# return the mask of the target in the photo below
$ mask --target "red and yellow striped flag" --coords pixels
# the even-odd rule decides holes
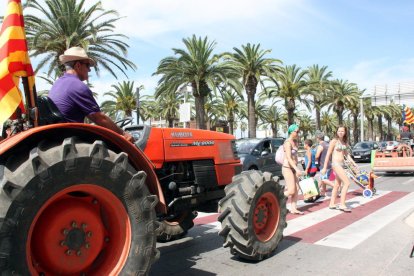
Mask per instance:
[[[13,115],[17,107],[20,107],[24,113],[24,107],[21,93],[18,87],[20,77],[28,77],[29,88],[32,92],[34,85],[34,73],[29,59],[22,9],[21,0],[9,0],[6,13],[2,24],[0,36],[0,125]]]
[[[403,118],[403,124],[414,124],[414,116],[409,107],[405,106],[404,105]]]

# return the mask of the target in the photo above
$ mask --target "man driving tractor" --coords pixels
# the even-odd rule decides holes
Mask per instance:
[[[95,61],[89,57],[84,49],[80,47],[72,47],[65,51],[63,55],[60,55],[59,60],[65,67],[66,72],[53,85],[48,95],[49,99],[52,100],[64,118],[65,122],[78,122],[83,123],[86,117],[96,124],[103,127],[110,129],[124,136],[129,141],[133,141],[132,136],[127,132],[125,132],[119,127],[106,115],[100,110],[99,106],[93,96],[92,92],[89,88],[83,81],[88,80],[90,68],[96,65]]]

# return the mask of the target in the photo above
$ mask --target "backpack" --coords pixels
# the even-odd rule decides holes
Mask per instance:
[[[285,156],[284,145],[283,143],[282,146],[281,144],[276,152],[275,157],[275,159],[276,163],[280,165],[283,165],[284,160]]]

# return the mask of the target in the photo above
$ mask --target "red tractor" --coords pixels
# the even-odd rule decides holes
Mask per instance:
[[[107,129],[95,125],[71,123],[46,124],[53,121],[54,111],[43,101],[37,101],[37,106],[30,108],[26,118],[33,118],[38,112],[29,112],[39,107],[39,121],[44,126],[28,127],[20,121],[20,132],[0,142],[0,269],[2,274],[29,275],[145,275],[159,255],[155,241],[166,241],[182,237],[192,226],[197,210],[216,211],[219,206],[222,229],[219,234],[224,237],[224,246],[230,247],[231,253],[247,259],[260,260],[270,255],[275,249],[282,238],[283,230],[286,226],[286,200],[277,178],[272,178],[271,174],[254,171],[241,172],[241,165],[236,153],[234,136],[205,130],[173,128],[152,128],[148,126],[130,126],[125,128],[136,140],[135,145],[128,142],[121,136]]]
[[[197,210],[221,210],[219,220],[223,223],[220,233],[224,238],[224,245],[230,247],[232,253],[246,259],[260,260],[272,253],[280,241],[286,224],[286,200],[277,178],[272,178],[271,174],[252,171],[241,173],[241,165],[236,153],[234,136],[205,130],[152,128],[145,126],[131,126],[125,129],[134,136],[136,144],[130,143],[117,133],[98,126],[76,123],[62,123],[57,111],[47,97],[37,97],[32,81],[33,74],[25,47],[24,30],[20,1],[10,1],[9,16],[5,20],[14,30],[2,32],[3,49],[2,56],[8,55],[2,64],[3,78],[8,87],[2,87],[1,118],[8,117],[5,106],[11,111],[16,106],[4,104],[20,100],[14,87],[17,77],[22,77],[25,90],[26,114],[17,114],[11,129],[13,135],[0,142],[0,275],[146,275],[159,254],[156,248],[156,241],[166,241],[182,237],[192,226]]]

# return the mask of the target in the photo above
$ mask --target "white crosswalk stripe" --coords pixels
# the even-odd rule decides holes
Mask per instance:
[[[349,221],[345,222],[340,216],[345,214],[338,210],[332,210],[327,207],[321,206],[313,210],[308,211],[302,216],[290,216],[288,220],[288,225],[284,232],[285,237],[296,237],[296,235],[303,236],[302,242],[306,242],[307,238],[310,242],[319,245],[347,249],[352,249],[364,241],[397,218],[410,210],[414,208],[414,193],[410,193],[383,191],[379,190],[375,196],[371,198],[366,198],[357,195],[347,200],[348,207],[364,211],[362,214],[355,213],[355,221]],[[204,227],[203,233],[213,233],[218,232],[221,228],[220,222],[215,221],[213,217],[215,213],[205,213],[199,212],[197,219],[203,219],[204,224],[195,226],[195,228]],[[325,227],[341,219],[343,227],[341,225],[326,232],[326,236],[320,232]],[[308,238],[313,234],[305,231],[320,231],[314,240]],[[299,201],[298,206],[310,205],[301,201]],[[326,198],[321,204],[326,205],[329,198]],[[369,204],[371,204],[371,208],[366,208]]]

